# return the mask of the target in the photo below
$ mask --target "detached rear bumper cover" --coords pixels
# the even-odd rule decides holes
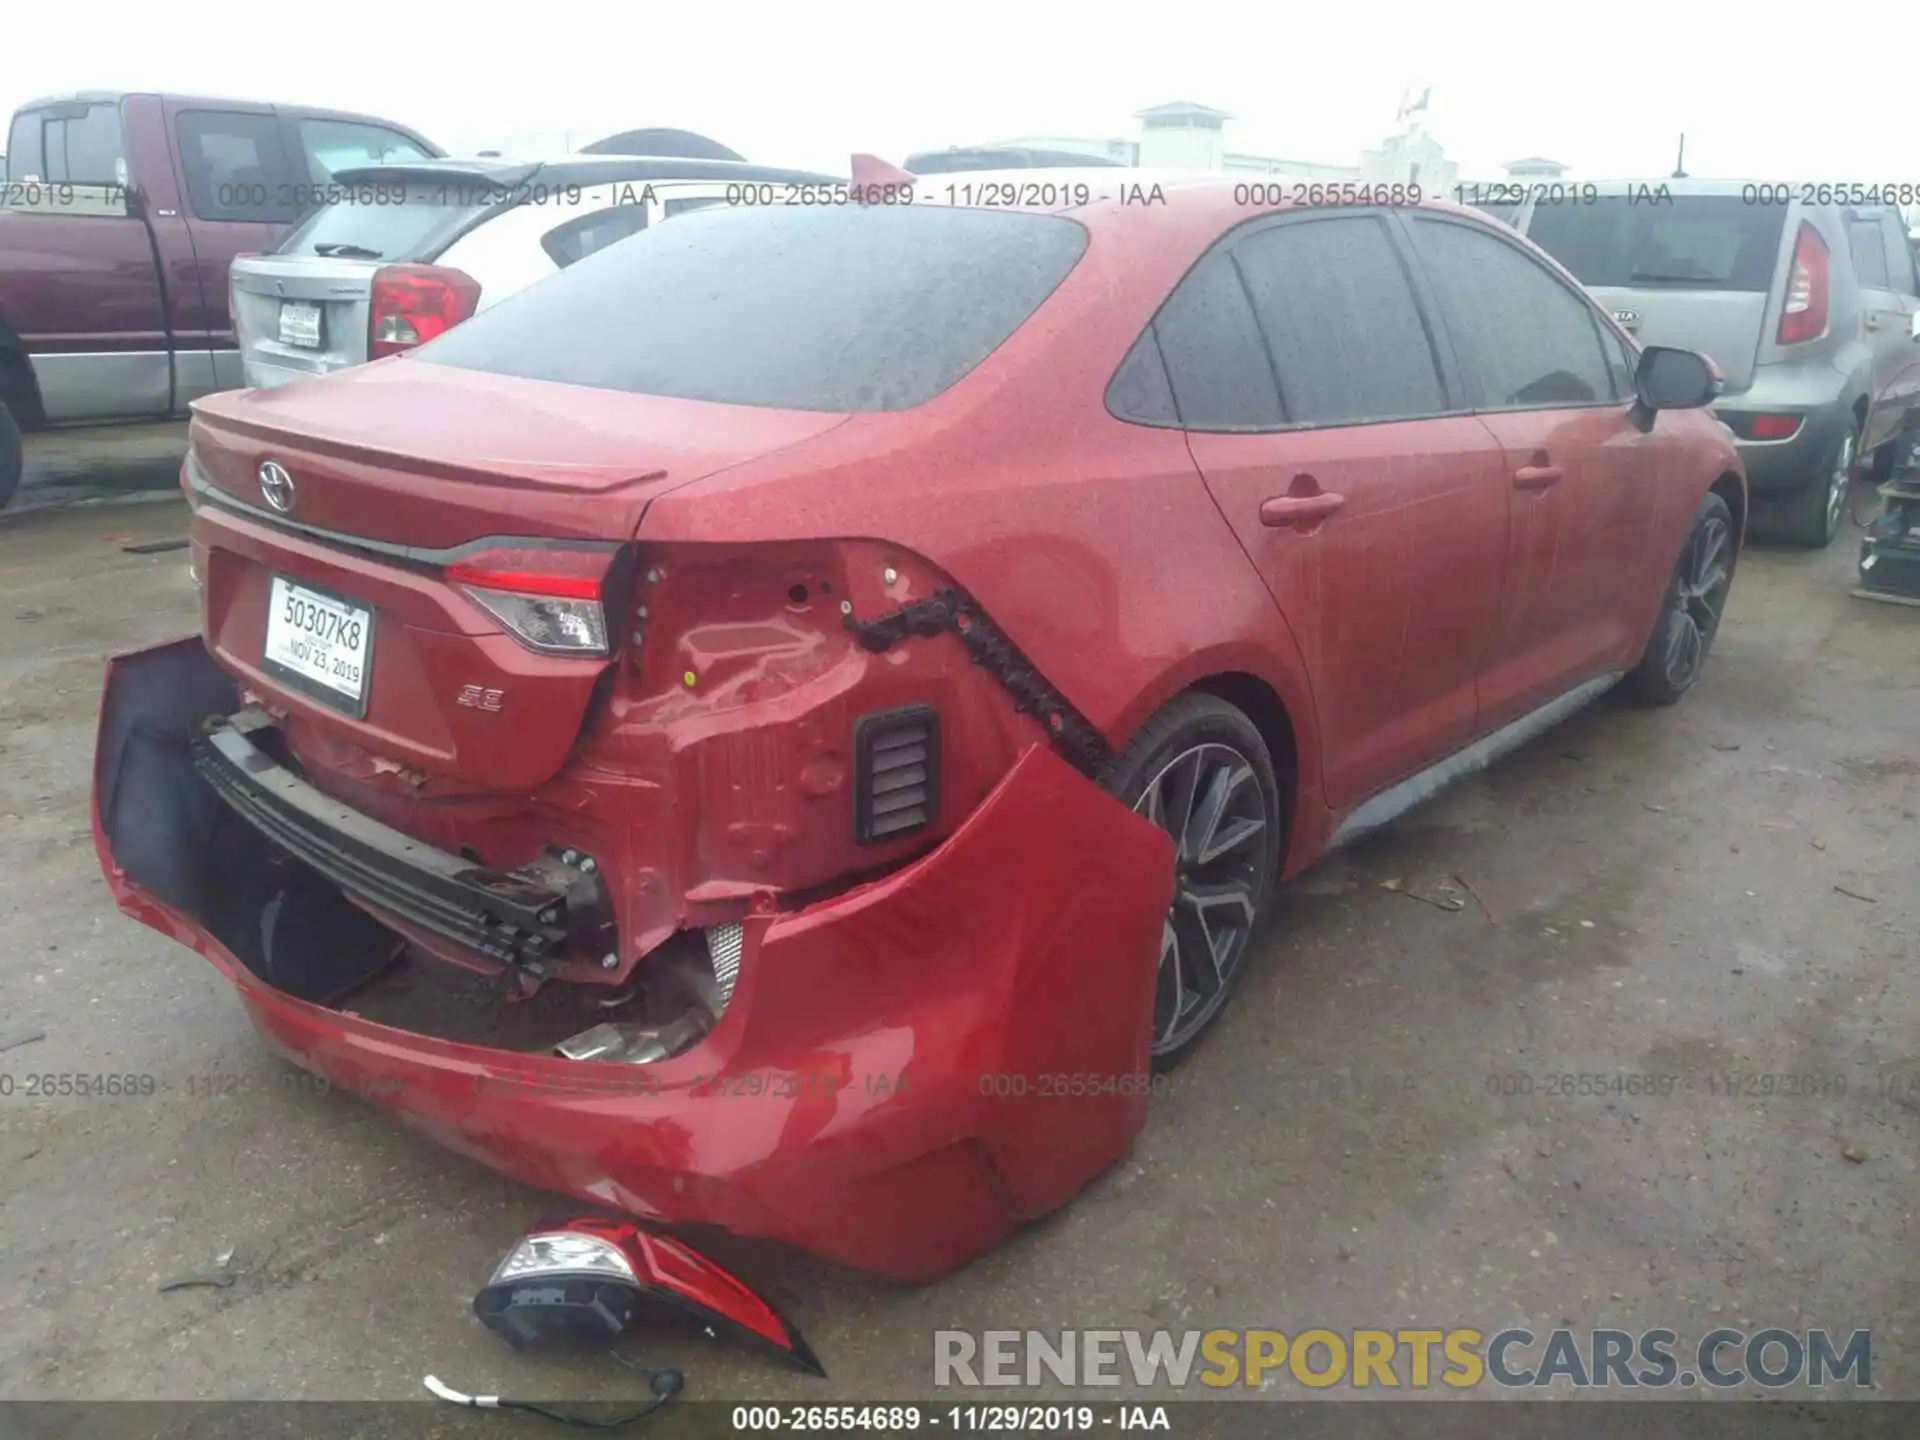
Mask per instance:
[[[734,998],[714,1031],[684,1056],[637,1068],[467,1046],[380,1025],[287,995],[248,968],[248,927],[209,872],[236,821],[193,769],[189,742],[205,717],[235,709],[230,685],[192,640],[109,661],[94,784],[94,836],[103,871],[123,911],[205,954],[234,984],[260,1032],[295,1062],[372,1099],[438,1140],[524,1182],[665,1224],[704,1223],[789,1244],[903,1280],[930,1280],[990,1246],[1018,1222],[1059,1206],[1122,1153],[1144,1121],[1153,975],[1173,873],[1168,839],[1043,747],[1029,748],[966,822],[932,853],[884,879],[799,911],[750,919]]]

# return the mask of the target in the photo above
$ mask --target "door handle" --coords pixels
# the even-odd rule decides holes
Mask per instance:
[[[1333,513],[1344,505],[1344,495],[1333,492],[1322,492],[1309,495],[1287,495],[1268,498],[1260,504],[1259,517],[1262,524],[1272,528],[1285,528],[1293,526],[1302,521],[1316,521]]]
[[[1514,484],[1516,489],[1531,492],[1544,492],[1560,482],[1563,477],[1563,470],[1557,465],[1546,464],[1522,467],[1514,473]]]

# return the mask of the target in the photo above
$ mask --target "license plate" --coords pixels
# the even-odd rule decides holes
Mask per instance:
[[[305,301],[283,300],[279,314],[279,340],[284,344],[307,348],[319,348],[322,344],[322,311],[319,304]]]
[[[373,633],[373,610],[276,574],[272,579],[263,658],[263,668],[314,698],[358,716],[364,713]]]

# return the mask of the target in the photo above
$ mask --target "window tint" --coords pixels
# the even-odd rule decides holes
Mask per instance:
[[[547,232],[541,242],[543,248],[556,265],[564,268],[618,241],[640,232],[647,226],[647,206],[642,202],[610,207],[569,221]]]
[[[1679,196],[1663,201],[1631,200],[1626,196],[1602,196],[1593,204],[1537,205],[1527,228],[1528,236],[1586,286],[1666,286],[1671,288],[1764,292],[1772,286],[1786,208],[1782,206],[1749,204],[1730,196]]]
[[[301,119],[296,123],[300,141],[308,155],[310,179],[323,184],[340,170],[385,163],[404,163],[430,158],[421,148],[400,134],[387,128],[354,122],[320,119]]]
[[[471,181],[456,177],[449,182],[420,182],[404,185],[371,177],[353,181],[349,197],[311,213],[278,241],[271,254],[353,254],[360,258],[399,262],[432,260],[488,205],[450,202],[484,200]]]
[[[820,411],[892,411],[919,405],[957,382],[1005,341],[1067,276],[1087,247],[1086,231],[1071,220],[1033,213],[940,206],[797,207],[693,212],[591,256],[489,309],[412,353],[419,361],[591,387],[734,404]]]
[[[177,117],[176,130],[191,209],[202,220],[278,222],[291,219],[295,213],[278,123],[271,114],[204,111],[183,112]]]
[[[1336,425],[1436,414],[1448,408],[1428,335],[1400,259],[1382,222],[1368,216],[1275,225],[1250,234],[1234,250],[1277,373],[1283,414],[1289,424]]]
[[[1181,424],[1192,430],[1270,429],[1284,423],[1271,366],[1242,283],[1226,247],[1214,249],[1182,280],[1153,322]]]
[[[1458,354],[1477,405],[1493,409],[1584,405],[1613,400],[1613,384],[1601,347],[1599,326],[1590,306],[1541,265],[1518,248],[1477,227],[1416,217],[1413,225],[1439,291]]]
[[[1876,219],[1851,220],[1847,226],[1850,250],[1858,282],[1864,286],[1883,289],[1889,288],[1887,255],[1880,225]]]
[[[1151,325],[1137,340],[1110,383],[1107,395],[1108,409],[1118,418],[1149,425],[1174,426],[1179,424],[1165,368]]]
[[[34,177],[49,183],[109,185],[124,184],[127,177],[118,107],[111,103],[57,105],[19,113],[12,123],[6,154],[9,172],[16,178]]]

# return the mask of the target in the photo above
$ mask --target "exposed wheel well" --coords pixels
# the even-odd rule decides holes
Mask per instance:
[[[1233,705],[1247,715],[1259,731],[1266,746],[1282,791],[1282,803],[1287,823],[1291,825],[1293,817],[1291,811],[1298,794],[1298,754],[1293,725],[1280,698],[1265,681],[1246,673],[1230,672],[1210,676],[1196,683],[1192,688],[1215,696]]]
[[[1709,488],[1711,492],[1720,496],[1728,506],[1733,518],[1736,537],[1744,544],[1747,519],[1747,501],[1745,488],[1735,474],[1728,472],[1719,476]]]

